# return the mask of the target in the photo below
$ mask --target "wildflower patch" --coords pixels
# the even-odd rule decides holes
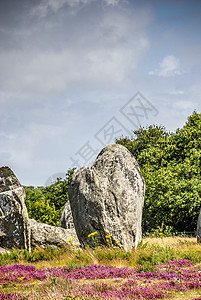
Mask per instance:
[[[157,299],[173,297],[179,293],[184,294],[193,291],[196,297],[190,299],[197,299],[196,292],[201,290],[201,266],[195,264],[189,260],[181,259],[183,260],[175,260],[165,263],[157,265],[153,271],[149,272],[144,271],[138,267],[131,268],[129,267],[117,267],[109,265],[105,266],[95,264],[70,270],[67,266],[62,267],[44,268],[37,270],[34,266],[28,265],[12,265],[0,267],[0,299],[33,299],[34,295],[42,299],[49,299],[50,297],[60,299],[108,299]],[[15,294],[16,288],[20,293]]]

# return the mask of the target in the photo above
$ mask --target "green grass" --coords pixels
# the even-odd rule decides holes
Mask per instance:
[[[0,265],[4,265],[17,263],[24,264],[26,263],[34,265],[39,268],[43,266],[45,267],[52,266],[62,266],[67,265],[73,268],[86,265],[95,264],[101,264],[105,265],[110,264],[117,266],[128,266],[132,267],[140,265],[146,266],[152,269],[155,265],[175,259],[189,259],[196,263],[201,263],[201,244],[197,244],[196,239],[194,238],[170,237],[164,237],[162,238],[151,238],[143,239],[136,250],[131,252],[127,252],[117,247],[113,248],[99,247],[92,249],[88,248],[83,250],[81,249],[74,249],[70,247],[59,249],[54,249],[50,248],[44,249],[41,248],[35,249],[30,253],[25,250],[14,250],[9,254],[0,255]]]

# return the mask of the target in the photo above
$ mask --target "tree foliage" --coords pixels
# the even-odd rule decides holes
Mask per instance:
[[[63,206],[68,200],[68,187],[75,169],[70,169],[67,173],[65,179],[57,178],[57,181],[51,185],[46,187],[37,187],[29,186],[25,187],[26,195],[26,203],[29,215],[29,217],[41,222],[56,226],[58,226],[61,212]]]
[[[200,170],[201,164],[201,115],[194,111],[182,129],[177,129],[175,133],[168,133],[164,127],[152,125],[146,128],[140,128],[134,131],[135,137],[133,138],[123,137],[116,140],[116,143],[123,145],[131,151],[137,160],[143,174],[146,184],[146,192],[142,223],[144,232],[149,232],[155,228],[165,225],[170,227],[175,231],[194,231],[197,225],[197,221],[201,203],[201,174]]]

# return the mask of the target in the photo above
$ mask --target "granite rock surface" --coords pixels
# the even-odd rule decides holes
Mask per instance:
[[[63,247],[68,245],[72,245],[79,246],[79,242],[76,234],[75,229],[65,229],[60,227],[52,226],[47,224],[41,223],[33,219],[30,219],[31,231],[31,242],[32,246],[39,246],[43,248],[51,247],[60,248],[58,247]]]
[[[141,239],[141,229],[142,211],[144,202],[145,190],[145,182],[138,164],[131,152],[121,145],[107,145],[99,154],[93,164],[89,167],[84,167],[75,172],[72,178],[71,184],[69,187],[69,198],[75,227],[80,243],[85,246],[87,245],[94,246],[94,244],[106,245],[111,242],[114,245],[118,245],[129,251],[138,244]]]
[[[25,191],[23,187],[14,173],[9,167],[1,167],[0,170],[0,246],[11,249],[11,248],[26,249],[29,251],[31,250],[30,241],[30,227],[28,214],[27,209],[25,203],[26,196]]]

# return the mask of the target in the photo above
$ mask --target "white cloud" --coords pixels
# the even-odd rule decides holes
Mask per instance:
[[[4,71],[1,75],[0,79],[2,91],[8,91],[13,94],[22,91],[25,93],[40,93],[67,92],[78,86],[101,87],[115,87],[129,82],[131,74],[135,73],[140,63],[149,47],[149,41],[146,34],[146,29],[150,19],[149,12],[140,11],[134,11],[130,15],[118,9],[98,12],[98,19],[95,12],[91,21],[87,21],[86,16],[81,13],[71,18],[72,28],[68,27],[68,18],[65,19],[62,26],[61,39],[54,31],[54,26],[46,26],[46,21],[42,20],[36,33],[27,37],[27,39],[22,39],[21,47],[8,51],[0,50],[0,64]],[[54,39],[53,48],[51,46]],[[57,44],[61,45],[57,49]],[[38,40],[42,41],[38,44]],[[47,47],[45,42],[47,39]]]
[[[93,2],[99,2],[100,0],[41,0],[43,1],[32,9],[32,15],[36,15],[40,17],[45,17],[48,13],[50,11],[56,12],[55,13],[66,5],[73,9],[85,6],[90,4]],[[101,1],[108,6],[117,6],[122,3],[127,3],[127,0],[101,0]]]
[[[172,77],[177,75],[181,75],[183,73],[180,67],[180,62],[178,58],[177,59],[174,55],[171,55],[164,57],[161,63],[160,64],[160,69],[156,69],[156,70],[149,72],[149,75],[155,75],[163,77]]]
[[[23,64],[18,63],[21,56],[20,52],[6,57],[7,63],[12,64],[13,67],[9,82],[5,82],[6,86],[12,91],[17,90],[22,90],[25,92],[32,91],[44,93],[68,91],[70,88],[80,84],[88,85],[92,86],[97,85],[101,86],[110,84],[112,86],[123,84],[127,77],[129,71],[136,69],[142,57],[148,46],[148,41],[145,39],[140,39],[134,49],[130,48],[128,49],[123,47],[103,49],[94,49],[87,51],[83,51],[79,56],[77,52],[73,52],[65,50],[57,53],[53,52],[50,52],[46,54],[40,53],[30,60],[24,57],[25,63]]]
[[[109,6],[114,6],[119,4],[120,2],[120,0],[104,0],[105,4]],[[125,2],[125,1],[124,0],[124,2]]]
[[[167,90],[166,93],[170,95],[183,95],[185,93],[184,90],[173,90],[171,91]]]
[[[185,110],[192,109],[195,107],[195,103],[194,103],[190,101],[179,101],[175,102],[175,105],[177,108]]]
[[[45,17],[48,13],[49,10],[55,12],[67,5],[72,8],[75,8],[81,5],[82,6],[83,6],[87,5],[96,0],[43,0],[39,5],[35,6],[32,10],[32,15],[36,15],[40,17]]]

